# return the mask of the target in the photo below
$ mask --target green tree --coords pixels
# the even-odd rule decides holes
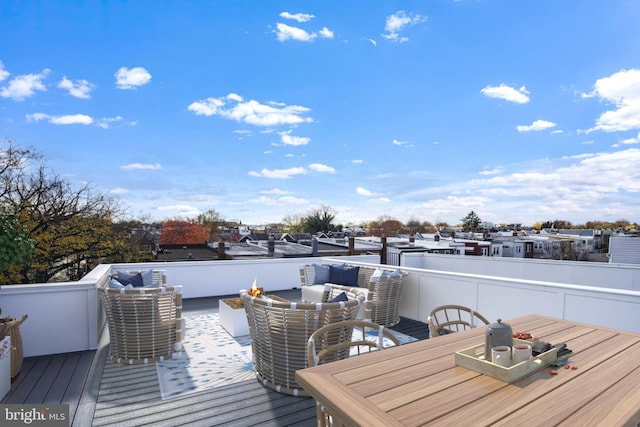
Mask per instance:
[[[474,232],[478,230],[481,222],[480,218],[474,211],[470,211],[466,216],[460,219],[462,222],[462,227],[463,231],[468,232]]]
[[[0,211],[0,271],[5,271],[12,266],[18,266],[23,264],[30,260],[34,250],[35,243],[28,235],[25,228],[14,216]]]
[[[322,206],[309,212],[301,221],[303,225],[304,232],[314,234],[318,232],[326,232],[333,231],[335,227],[332,222],[335,218],[335,214],[332,208],[323,204]]]

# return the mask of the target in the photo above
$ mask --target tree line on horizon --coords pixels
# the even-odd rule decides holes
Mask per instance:
[[[228,221],[213,208],[193,218],[174,218],[158,221],[145,217],[134,219],[128,218],[126,209],[117,198],[97,191],[88,184],[75,186],[49,168],[40,153],[29,147],[21,147],[9,140],[0,147],[0,273],[0,285],[20,283],[45,283],[51,281],[77,280],[100,263],[144,262],[153,260],[152,252],[156,244],[189,244],[220,241],[226,228],[242,226],[240,221]],[[284,217],[281,223],[268,224],[265,232],[309,233],[328,232],[340,232],[350,225],[335,224],[336,213],[333,208],[323,205],[301,214],[291,214]],[[394,236],[398,234],[432,233],[451,227],[445,221],[432,222],[412,218],[405,223],[389,216],[382,216],[367,223],[358,225],[376,236]],[[542,221],[537,228],[569,229],[574,228],[618,229],[638,226],[623,219],[615,222],[591,221],[579,226],[572,225],[568,220]],[[465,231],[480,231],[481,218],[472,210],[458,225]],[[227,238],[234,242],[239,236],[232,235]]]

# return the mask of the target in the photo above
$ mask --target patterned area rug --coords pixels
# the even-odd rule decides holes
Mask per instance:
[[[219,323],[218,313],[185,317],[186,333],[183,341],[184,347],[182,358],[165,361],[156,363],[161,395],[163,400],[201,391],[250,379],[255,379],[252,361],[250,336],[232,338]],[[402,344],[414,341],[417,339],[393,330],[394,334]]]
[[[186,330],[183,342],[184,350],[181,358],[156,363],[162,400],[167,399],[245,380],[255,378],[252,362],[250,336],[232,338],[220,324],[218,313],[185,317]]]

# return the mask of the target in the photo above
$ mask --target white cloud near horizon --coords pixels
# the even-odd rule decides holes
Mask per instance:
[[[48,114],[42,113],[36,113],[32,114],[28,114],[26,117],[28,122],[38,122],[42,120],[45,120],[51,124],[60,125],[80,124],[87,125],[94,123],[94,119],[90,116],[83,114],[77,114],[57,116],[53,116]]]
[[[294,176],[308,173],[306,169],[302,167],[293,167],[295,168],[283,169],[277,169],[272,170],[270,169],[264,168],[259,172],[251,171],[247,174],[254,177],[259,177],[273,179],[290,179]]]
[[[115,194],[124,194],[129,193],[129,190],[124,188],[114,188],[109,191],[109,192]]]
[[[400,36],[400,33],[405,30],[409,26],[411,26],[426,22],[428,18],[422,15],[410,13],[408,14],[401,10],[391,15],[387,16],[384,30],[385,32],[381,34],[382,37],[390,41],[402,43],[406,42],[410,39],[405,36]]]
[[[148,84],[152,78],[151,74],[143,67],[135,67],[130,69],[126,67],[121,67],[114,75],[116,78],[116,87],[120,89],[135,89],[138,87]]]
[[[303,13],[299,13],[293,14],[286,11],[282,12],[281,12],[279,16],[283,18],[288,19],[294,20],[300,23],[301,23],[307,22],[316,17],[314,15],[310,14]]]
[[[133,164],[124,165],[120,167],[120,169],[125,170],[158,170],[162,169],[161,165],[157,163],[156,164],[136,163],[131,163]]]
[[[169,205],[165,206],[161,206],[157,208],[158,211],[165,212],[172,212],[172,216],[185,217],[196,216],[202,213],[198,208],[188,205]]]
[[[593,92],[582,94],[582,98],[598,97],[603,101],[614,105],[616,109],[606,111],[599,116],[593,128],[587,130],[586,132],[599,131],[610,132],[625,131],[635,129],[640,129],[640,69],[631,69],[617,72],[605,78],[598,79],[594,85]]]
[[[412,200],[421,200],[421,205],[429,215],[435,217],[448,216],[455,212],[473,209],[483,217],[482,210],[488,209],[503,216],[517,208],[522,216],[550,220],[578,213],[587,220],[599,219],[611,199],[617,200],[620,194],[627,194],[630,200],[640,191],[640,177],[637,172],[637,166],[640,162],[640,148],[629,148],[621,151],[590,153],[556,159],[546,159],[542,162],[535,163],[527,170],[518,165],[518,172],[506,173],[496,176],[464,181],[441,187],[431,187],[401,195]],[[619,209],[621,218],[631,210]],[[493,222],[498,218],[482,218]]]
[[[288,196],[269,198],[271,197],[260,196],[260,197],[248,200],[250,203],[254,203],[262,205],[276,206],[293,205],[305,205],[309,203],[308,199],[294,197],[292,196]]]
[[[530,92],[526,90],[526,86],[522,86],[518,89],[506,85],[503,83],[498,86],[487,86],[480,90],[482,94],[490,98],[496,98],[520,104],[527,104],[530,100],[529,96]]]
[[[548,129],[556,126],[557,124],[549,121],[541,120],[536,120],[530,125],[519,125],[515,128],[520,132],[540,131]]]
[[[313,119],[304,115],[310,111],[310,108],[294,105],[288,106],[281,103],[270,102],[269,104],[262,104],[255,100],[245,101],[237,94],[232,93],[224,97],[215,98],[210,97],[200,101],[196,101],[187,106],[188,110],[193,112],[197,115],[212,116],[217,115],[223,118],[258,126],[269,126],[288,125],[313,122]]]
[[[66,89],[70,95],[76,98],[85,99],[91,99],[90,92],[93,90],[94,86],[93,84],[84,79],[72,81],[65,76],[59,83],[57,87],[62,89]]]
[[[0,89],[0,96],[11,99],[15,101],[22,101],[34,95],[36,91],[46,91],[46,87],[42,81],[50,74],[51,70],[49,69],[45,69],[41,72],[36,74],[26,74],[17,76],[9,81],[7,86]]]
[[[277,188],[272,188],[274,189],[267,190],[263,190],[259,192],[260,194],[275,195],[282,195],[289,194],[289,192],[288,191]]]

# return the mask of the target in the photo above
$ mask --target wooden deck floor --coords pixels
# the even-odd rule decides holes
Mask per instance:
[[[250,380],[166,401],[161,400],[155,365],[145,366],[126,366],[114,364],[107,360],[108,334],[106,333],[97,350],[46,356],[25,358],[21,372],[13,381],[11,390],[0,403],[37,404],[69,404],[71,426],[85,427],[90,426],[249,426],[253,425],[268,426],[315,426],[315,401],[310,398],[295,397],[278,393],[261,385],[257,380]],[[219,298],[200,298],[183,300],[183,311],[185,316],[217,312]],[[428,338],[427,324],[403,318],[401,323],[394,329],[420,339]],[[278,292],[278,295],[293,301],[300,299],[300,290]]]

